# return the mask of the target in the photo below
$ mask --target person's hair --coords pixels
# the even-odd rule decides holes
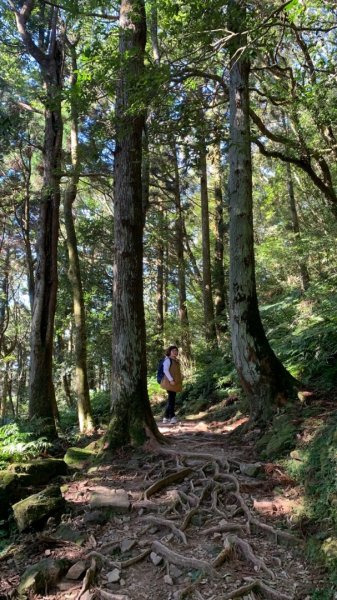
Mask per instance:
[[[175,345],[170,345],[167,349],[165,353],[166,356],[170,356],[171,351],[174,349],[176,349],[178,352],[178,347]]]

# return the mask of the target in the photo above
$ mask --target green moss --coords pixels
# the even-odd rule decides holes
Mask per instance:
[[[51,486],[40,493],[29,496],[13,505],[13,509],[14,517],[20,532],[32,526],[37,527],[46,521],[48,517],[57,514],[59,514],[64,510],[65,502],[61,494],[60,489],[56,486]]]
[[[68,449],[64,457],[64,462],[71,468],[83,469],[95,456],[96,452],[89,450],[86,448],[78,448],[74,447]]]

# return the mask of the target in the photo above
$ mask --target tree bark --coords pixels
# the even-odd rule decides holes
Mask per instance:
[[[61,110],[61,100],[63,71],[63,49],[60,41],[57,37],[57,27],[58,9],[54,6],[51,12],[50,29],[48,33],[48,44],[46,52],[37,45],[27,27],[27,23],[35,6],[34,0],[27,0],[18,11],[14,9],[18,30],[26,50],[39,64],[45,88],[45,123],[43,157],[43,187],[41,193],[39,220],[39,229],[36,252],[37,256],[34,297],[32,312],[29,393],[29,418],[42,418],[44,434],[50,437],[57,437],[55,422],[58,416],[52,372],[54,322],[58,280],[57,265],[57,256],[59,221],[62,133],[63,129]]]
[[[76,233],[73,214],[73,206],[76,199],[80,172],[80,162],[78,150],[78,96],[76,91],[77,73],[76,46],[68,41],[72,59],[71,94],[71,151],[72,173],[64,195],[64,216],[67,238],[68,261],[69,259],[68,276],[72,289],[73,303],[75,359],[76,391],[79,427],[81,433],[93,431],[94,427],[89,391],[87,361],[87,341],[85,308],[81,272]]]
[[[138,444],[144,443],[148,434],[161,438],[152,414],[147,389],[146,341],[143,294],[143,237],[142,174],[142,132],[145,120],[145,114],[140,108],[136,111],[134,91],[144,70],[144,52],[146,40],[146,24],[144,0],[120,0],[120,37],[119,46],[121,66],[116,96],[116,135],[114,213],[115,252],[113,299],[113,312],[112,395],[111,418],[106,438],[108,448],[112,449],[132,442]]]
[[[175,223],[175,241],[177,258],[178,278],[179,319],[180,325],[182,351],[187,360],[191,360],[191,345],[189,321],[188,316],[186,290],[186,273],[184,251],[184,220],[181,203],[180,190],[180,180],[177,149],[175,145],[173,147],[174,173],[174,190],[175,204],[177,215]]]
[[[250,402],[252,420],[263,424],[269,420],[278,404],[286,402],[291,396],[295,381],[275,355],[270,347],[265,334],[259,313],[256,289],[253,229],[252,192],[252,174],[249,115],[249,83],[250,63],[248,55],[246,35],[241,33],[245,29],[246,15],[246,2],[239,0],[229,0],[228,9],[228,29],[237,34],[230,45],[231,62],[230,75],[230,137],[229,156],[230,168],[229,187],[230,209],[230,318],[233,358],[243,388]]]
[[[286,164],[287,180],[287,184],[289,200],[289,205],[291,217],[292,227],[296,240],[300,240],[300,229],[295,198],[291,167],[289,163]],[[300,260],[299,269],[300,267],[301,286],[303,291],[305,291],[309,288],[310,280],[309,273],[306,265],[303,260]]]
[[[212,345],[217,346],[217,338],[215,324],[213,303],[212,294],[211,266],[210,247],[209,216],[209,207],[207,181],[207,152],[205,140],[201,138],[200,143],[200,182],[201,204],[202,232],[202,237],[203,285],[203,300],[205,333],[206,341]]]
[[[215,200],[216,222],[215,251],[214,264],[214,275],[213,279],[214,287],[214,297],[215,319],[217,334],[219,341],[224,332],[228,330],[228,320],[226,312],[226,294],[225,283],[224,260],[224,243],[225,227],[223,215],[224,210],[222,176],[220,145],[219,143],[214,149],[215,180],[214,193]]]

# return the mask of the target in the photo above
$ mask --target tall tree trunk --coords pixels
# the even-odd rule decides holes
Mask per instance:
[[[46,53],[37,45],[27,27],[27,23],[34,8],[34,0],[27,0],[15,13],[18,30],[27,52],[36,60],[40,67],[45,89],[45,123],[43,157],[43,187],[41,192],[39,222],[39,231],[36,250],[37,258],[34,299],[32,311],[29,398],[29,418],[37,417],[44,420],[43,428],[46,435],[56,437],[55,420],[58,416],[52,372],[54,321],[55,316],[58,279],[57,266],[57,256],[59,220],[62,134],[63,130],[61,107],[63,56],[63,49],[57,35],[58,8],[52,7],[50,29],[48,33],[48,47]]]
[[[252,419],[264,423],[270,418],[279,401],[283,402],[290,396],[295,381],[274,354],[268,343],[260,318],[256,290],[252,206],[252,175],[249,112],[249,81],[250,63],[247,51],[241,50],[247,46],[246,35],[240,32],[245,31],[246,15],[246,4],[241,0],[229,0],[228,9],[228,27],[231,32],[238,34],[234,37],[230,47],[231,60],[230,79],[230,143],[229,150],[230,172],[229,185],[230,207],[230,312],[233,358],[242,386],[250,401]]]
[[[217,144],[214,149],[215,184],[214,189],[216,221],[215,251],[213,284],[214,282],[214,301],[216,328],[219,341],[222,335],[228,328],[227,324],[226,305],[225,275],[224,272],[224,240],[225,228],[223,214],[223,205],[222,174],[221,159],[220,144]]]
[[[286,163],[287,179],[287,183],[289,199],[289,204],[291,217],[292,227],[296,239],[300,241],[300,228],[295,198],[293,181],[291,167],[289,163]],[[301,280],[301,286],[303,291],[307,290],[310,283],[310,279],[308,270],[305,262],[301,259],[299,264]]]
[[[27,277],[29,298],[31,311],[32,311],[34,298],[34,288],[35,284],[34,279],[34,264],[31,244],[30,235],[30,201],[31,189],[32,151],[31,147],[28,147],[24,155],[21,150],[21,155],[25,188],[24,207],[23,214],[20,220],[20,224],[26,253]],[[28,142],[30,141],[28,137]]]
[[[156,247],[156,345],[158,357],[162,354],[164,342],[164,243],[163,239],[164,227],[164,211],[162,206],[160,203],[158,215],[158,230],[159,234]]]
[[[203,297],[204,321],[206,341],[212,345],[217,346],[217,341],[212,294],[211,264],[210,247],[209,216],[209,207],[207,181],[207,147],[203,138],[200,142],[200,182],[201,204],[202,232],[202,249],[203,271]]]
[[[174,171],[174,191],[176,211],[177,213],[175,233],[175,241],[177,257],[178,275],[179,312],[182,351],[187,360],[191,360],[191,344],[189,323],[187,307],[186,286],[186,272],[184,252],[184,231],[185,233],[184,218],[181,204],[180,189],[180,179],[178,161],[178,154],[176,146],[173,147]]]
[[[68,277],[71,284],[73,300],[73,311],[75,328],[74,333],[75,357],[76,389],[79,427],[81,433],[93,431],[94,426],[89,393],[87,362],[87,339],[85,310],[81,272],[76,233],[73,215],[73,206],[76,199],[80,172],[80,163],[78,151],[78,110],[76,46],[67,40],[71,52],[72,64],[71,89],[71,150],[72,172],[69,183],[64,195],[64,215],[67,238],[68,260],[69,260]]]
[[[144,70],[144,52],[146,40],[146,24],[144,0],[120,0],[120,34],[119,49],[122,62],[116,95],[116,135],[114,213],[115,251],[113,299],[112,397],[111,418],[106,438],[107,446],[111,449],[133,442],[139,444],[145,442],[147,432],[160,439],[160,435],[152,414],[147,390],[146,339],[143,297],[143,237],[142,174],[142,131],[144,126],[145,116],[141,109],[135,110],[133,93]]]

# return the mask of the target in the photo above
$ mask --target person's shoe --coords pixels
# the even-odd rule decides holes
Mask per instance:
[[[164,425],[165,424],[167,424],[171,421],[169,419],[164,417],[162,421]]]
[[[177,423],[177,419],[176,417],[172,417],[170,421],[170,424],[175,424]]]

